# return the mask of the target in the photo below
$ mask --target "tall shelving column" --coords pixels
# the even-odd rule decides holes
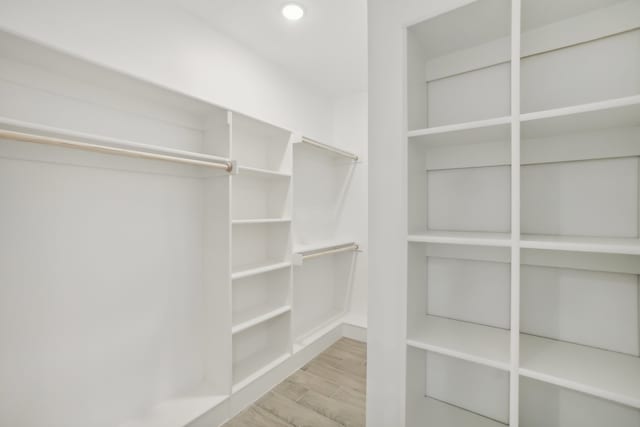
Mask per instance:
[[[292,353],[291,327],[292,281],[291,258],[291,216],[292,202],[291,187],[292,153],[290,132],[239,114],[231,113],[231,151],[238,163],[238,174],[232,177],[231,209],[232,213],[232,268],[231,281],[232,333],[233,394],[239,391],[289,358]]]

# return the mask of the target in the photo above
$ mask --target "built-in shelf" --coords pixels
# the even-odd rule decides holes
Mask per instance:
[[[457,358],[503,370],[510,370],[510,334],[508,330],[433,316],[426,316],[410,324],[407,342],[408,346]]]
[[[163,401],[154,407],[147,413],[135,419],[130,420],[120,425],[120,427],[181,427],[187,425],[204,414],[227,400],[229,396],[223,395],[213,395],[205,393],[206,387],[202,387],[185,395],[180,396]]]
[[[640,95],[626,97],[591,103],[524,114],[521,117],[523,138],[541,138],[549,135],[621,127],[640,126]]]
[[[340,158],[346,158],[356,162],[359,158],[356,154],[333,146],[328,144],[322,143],[306,137],[302,137],[293,143],[296,145],[304,145],[315,148],[320,153]]]
[[[238,166],[238,174],[251,176],[262,179],[269,178],[291,178],[291,173],[287,173],[270,170],[252,167],[244,166]]]
[[[258,218],[256,219],[242,219],[232,220],[232,225],[249,225],[270,224],[287,223],[291,222],[291,218]]]
[[[422,414],[413,414],[412,417],[416,419],[424,420],[426,425],[454,427],[503,427],[506,425],[497,421],[453,405],[428,397],[423,397],[418,405],[415,408],[420,410]]]
[[[413,233],[408,236],[408,242],[436,243],[466,245],[507,247],[511,245],[511,233],[472,232],[442,231],[430,231],[425,233]]]
[[[510,138],[510,130],[511,116],[490,119],[435,127],[408,131],[407,135],[409,138],[409,142],[420,142],[440,144],[441,143],[458,144],[482,142],[493,141]]]
[[[265,359],[264,354],[259,354],[251,358],[245,360],[239,363],[234,364],[233,371],[234,378],[239,378],[239,380],[235,381],[232,387],[232,393],[235,393],[242,389],[260,377],[281,364],[290,358],[291,354],[287,352],[283,354],[275,354],[271,357],[266,359],[270,361],[260,366],[260,361]]]
[[[291,311],[291,306],[285,305],[271,310],[257,309],[252,310],[235,315],[234,316],[234,324],[232,328],[232,334],[237,334],[257,325],[270,320],[276,317]]]
[[[520,374],[524,376],[600,397],[609,400],[640,409],[640,358],[633,356],[535,336],[521,334],[520,351]]]
[[[279,262],[276,261],[272,262],[267,262],[243,265],[243,266],[237,268],[232,274],[232,279],[234,280],[248,277],[290,267],[291,265],[290,261],[285,261]]]
[[[520,247],[531,249],[541,249],[567,251],[619,254],[636,255],[640,255],[640,239],[634,238],[611,238],[589,237],[546,235],[523,235],[520,242]]]

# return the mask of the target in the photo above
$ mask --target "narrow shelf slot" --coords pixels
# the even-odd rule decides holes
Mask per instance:
[[[256,309],[246,312],[238,314],[234,320],[234,324],[232,328],[232,334],[237,334],[262,323],[270,320],[276,317],[291,311],[291,306],[287,305],[266,311],[263,309]]]
[[[291,173],[282,172],[271,170],[254,167],[244,166],[238,166],[238,174],[248,175],[263,179],[274,178],[279,179],[277,178],[287,179],[292,177]]]
[[[283,262],[276,262],[278,261],[268,262],[248,264],[240,266],[232,273],[232,280],[240,279],[281,269],[288,268],[292,265],[289,261]]]
[[[620,353],[523,334],[521,334],[521,355],[520,374],[524,376],[578,391],[640,409],[640,358]]]

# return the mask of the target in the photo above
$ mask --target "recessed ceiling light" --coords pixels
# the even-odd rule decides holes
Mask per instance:
[[[298,20],[303,17],[304,13],[302,6],[296,3],[289,3],[284,5],[282,9],[282,13],[285,18],[293,21]]]

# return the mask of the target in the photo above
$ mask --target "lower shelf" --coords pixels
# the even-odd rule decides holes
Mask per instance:
[[[524,248],[569,251],[619,254],[640,255],[640,239],[634,238],[609,238],[547,235],[528,235],[526,234],[521,237],[520,247]]]
[[[509,364],[510,356],[510,332],[507,330],[433,316],[425,316],[423,318],[414,322],[410,325],[407,343],[412,347],[433,352],[508,371],[510,368]]]
[[[571,389],[636,408],[640,408],[640,358],[619,353],[538,337],[522,334],[521,339],[520,375]]]
[[[162,402],[153,408],[146,414],[140,417],[124,423],[119,427],[183,427],[222,403],[227,400],[229,396],[223,395],[214,395],[205,393],[206,387],[202,387],[201,391],[196,390],[183,396],[172,398]]]
[[[424,397],[423,404],[416,407],[421,408],[422,413],[418,414],[418,418],[422,420],[422,424],[408,424],[408,427],[420,427],[430,425],[441,427],[503,427],[507,425],[483,416],[432,398]]]

